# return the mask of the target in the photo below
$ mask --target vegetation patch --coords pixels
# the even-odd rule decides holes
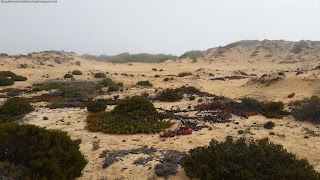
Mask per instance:
[[[189,178],[209,179],[319,179],[320,175],[306,159],[299,159],[293,154],[284,149],[282,145],[274,144],[266,139],[258,140],[249,140],[242,138],[235,141],[229,136],[224,142],[219,142],[213,139],[208,146],[202,147],[198,147],[189,151],[189,154],[184,157],[180,162],[180,164],[183,168]]]
[[[65,74],[63,77],[63,78],[68,79],[69,78],[73,78],[73,75],[71,74]]]
[[[135,84],[137,85],[144,86],[151,86],[149,87],[153,86],[148,80],[146,81],[139,81]]]
[[[86,160],[79,150],[80,140],[73,140],[64,132],[57,130],[48,130],[32,125],[21,125],[14,123],[0,124],[0,177],[7,177],[13,179],[23,176],[21,179],[72,179],[81,176],[82,169],[88,164]]]
[[[165,90],[164,90],[158,93],[156,99],[160,101],[169,102],[173,102],[181,100],[183,97],[183,92],[182,94],[179,90],[175,89],[167,89]]]
[[[178,58],[182,59],[180,58],[186,58],[188,57],[192,59],[196,59],[200,57],[203,57],[205,53],[205,51],[197,50],[190,50],[192,51],[188,51],[183,54]]]
[[[299,103],[295,103],[296,107],[293,108],[292,113],[293,116],[296,120],[301,121],[309,121],[315,124],[319,124],[320,122],[320,98],[317,96],[313,96],[304,103],[299,101]]]
[[[72,75],[82,75],[82,72],[79,70],[74,70],[73,72],[72,70]]]
[[[88,111],[93,113],[105,111],[107,106],[102,102],[92,101],[87,103],[86,102],[86,106]]]
[[[271,128],[275,127],[275,123],[271,121],[268,121],[268,122],[264,124],[264,128],[269,129],[273,129]]]
[[[15,121],[22,118],[24,115],[34,110],[29,101],[25,99],[21,98],[11,98],[13,99],[9,99],[3,104],[5,105],[0,106],[0,123]]]
[[[94,78],[106,78],[106,74],[102,73],[95,73],[94,76]]]
[[[183,72],[181,73],[180,73],[176,76],[181,77],[189,76],[194,75],[190,72]]]
[[[26,81],[27,79],[27,78],[23,76],[17,75],[14,73],[10,71],[0,71],[0,86],[8,86],[13,85],[15,81]]]
[[[159,119],[163,119],[164,115],[157,112],[154,106],[147,98],[141,97],[133,97],[120,102],[112,111],[108,112],[92,113],[87,118],[87,122],[88,124],[86,128],[92,131],[101,131],[107,133],[127,134],[144,133],[152,133],[159,132],[166,128],[170,127],[173,123],[169,121],[164,121]]]

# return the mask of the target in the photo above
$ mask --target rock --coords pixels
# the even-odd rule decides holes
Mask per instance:
[[[203,99],[198,99],[199,104],[200,103],[203,102]]]
[[[48,120],[49,119],[46,115],[45,117],[44,115],[43,120]]]
[[[270,132],[269,135],[275,135],[275,133],[274,132]]]
[[[238,130],[238,134],[244,134],[244,131],[242,130]]]
[[[308,139],[310,137],[308,136],[304,136],[305,139]]]
[[[280,76],[284,76],[284,72],[279,72],[278,75]]]
[[[214,74],[213,73],[209,73],[209,76],[214,76]]]

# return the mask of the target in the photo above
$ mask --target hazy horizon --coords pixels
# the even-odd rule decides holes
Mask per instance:
[[[280,2],[276,0],[261,1],[249,0],[238,1],[234,0],[169,0],[142,0],[100,1],[70,0],[66,1],[58,0],[58,3],[50,4],[25,4],[14,3],[10,4],[0,3],[1,26],[0,31],[0,53],[6,53],[11,55],[50,50],[61,50],[74,52],[80,55],[87,53],[94,55],[114,55],[126,52],[133,54],[144,53],[157,54],[161,53],[179,56],[189,50],[203,50],[224,45],[241,40],[285,40],[289,41],[310,40],[320,40],[320,25],[315,19],[320,16],[320,0],[303,1],[299,0],[284,0]]]

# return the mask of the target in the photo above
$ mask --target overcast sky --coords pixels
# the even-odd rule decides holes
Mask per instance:
[[[320,40],[320,0],[59,0],[54,4],[46,4],[0,3],[0,52],[11,54],[25,54],[31,52],[47,50],[58,50],[73,51],[79,54],[88,53],[97,55],[102,54],[112,55],[124,52],[135,53],[163,53],[179,55],[186,51],[195,49],[204,50],[214,47],[225,45],[239,40],[252,39],[281,39],[295,41],[303,39],[308,40]]]

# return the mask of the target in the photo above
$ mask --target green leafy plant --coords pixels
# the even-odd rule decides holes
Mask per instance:
[[[110,85],[108,88],[108,92],[112,92],[117,91],[119,90],[119,86],[115,85]]]
[[[181,72],[183,73],[180,73],[176,76],[180,77],[183,77],[193,75],[191,72]]]
[[[14,81],[13,80],[1,75],[0,76],[0,86],[9,86],[14,84]]]
[[[275,127],[275,123],[271,121],[268,121],[268,122],[264,124],[264,128],[269,129],[273,129],[271,128]]]
[[[207,147],[198,147],[189,151],[189,154],[184,157],[180,162],[180,163],[189,178],[210,179],[244,179],[242,180],[253,179],[319,179],[320,175],[308,162],[306,159],[299,159],[293,154],[288,152],[280,145],[271,143],[267,139],[257,140],[247,140],[243,138],[234,141],[230,136],[223,142],[219,142],[213,139]]]
[[[6,169],[6,171],[0,171],[0,176],[6,176],[12,178],[19,178],[19,176],[24,175],[23,179],[72,179],[80,176],[83,169],[87,164],[86,160],[79,150],[80,140],[73,140],[64,132],[57,130],[48,130],[32,125],[21,125],[14,123],[0,124],[0,169]],[[18,169],[14,167],[24,167]],[[14,171],[21,169],[23,169],[17,172]]]
[[[28,100],[21,98],[11,98],[13,99],[8,99],[1,108],[1,113],[3,114],[15,116],[20,115],[26,114],[34,110],[32,106],[30,104]]]
[[[296,120],[301,121],[309,121],[313,123],[318,124],[320,123],[320,98],[316,96],[314,96],[309,99],[303,104],[298,107],[293,108],[292,113],[293,116]]]

